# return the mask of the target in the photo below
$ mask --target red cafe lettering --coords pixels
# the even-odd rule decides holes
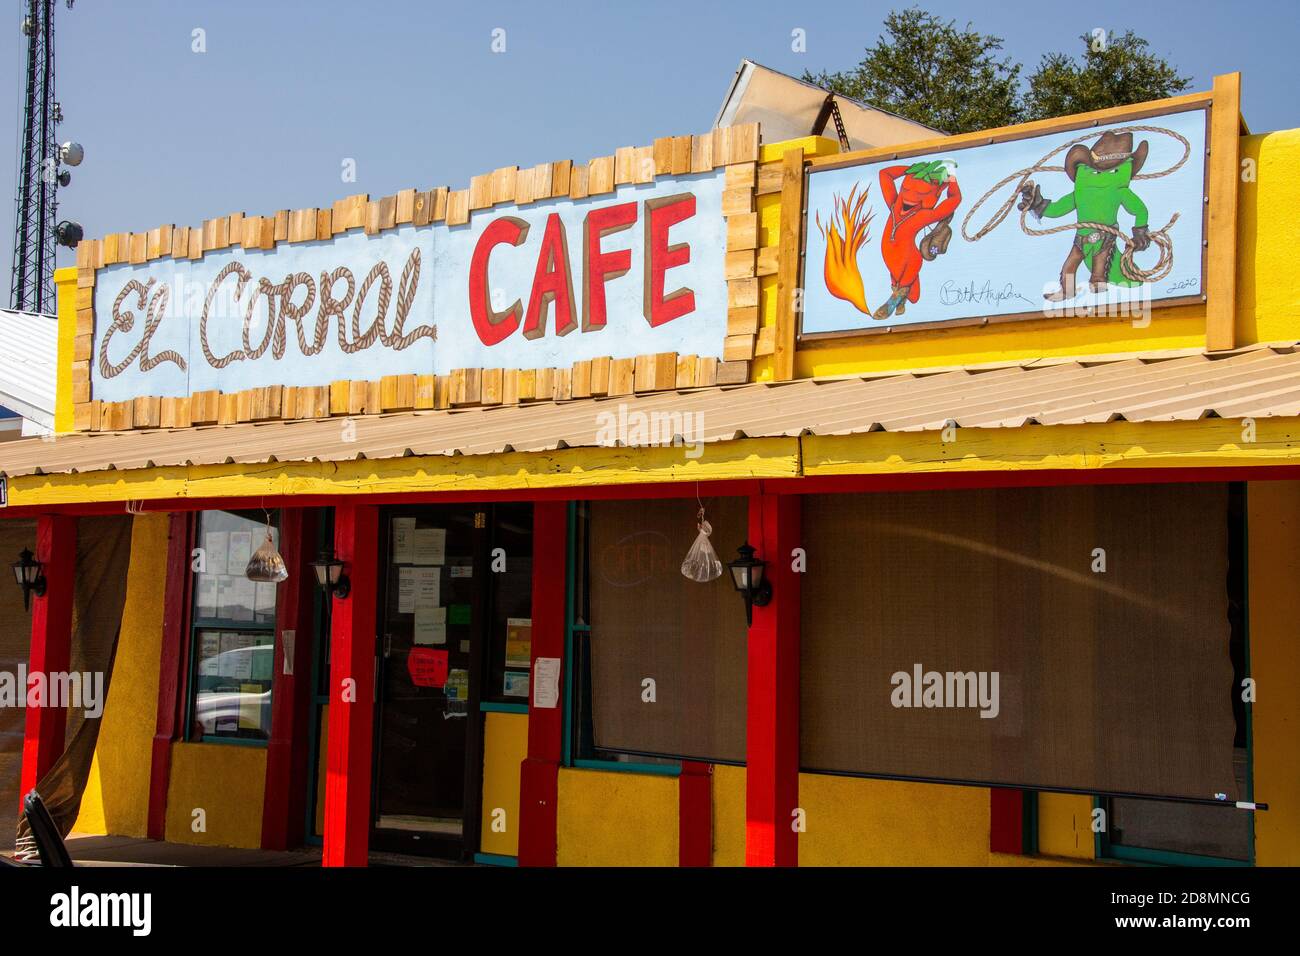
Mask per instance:
[[[609,238],[642,222],[645,256],[641,313],[653,329],[695,310],[695,295],[689,287],[664,294],[667,270],[690,263],[689,243],[670,243],[670,228],[696,215],[696,197],[689,192],[645,200],[639,218],[637,201],[591,209],[583,219],[579,268],[582,332],[599,331],[607,324],[605,284],[631,271],[631,249],[606,249]],[[475,331],[486,347],[501,342],[520,329],[527,339],[543,337],[553,312],[555,335],[565,336],[580,326],[566,228],[558,213],[549,213],[538,247],[537,263],[526,311],[521,298],[503,310],[494,310],[490,297],[489,265],[492,252],[499,245],[521,246],[529,239],[530,223],[514,216],[501,216],[487,224],[474,248],[468,280],[470,314]]]

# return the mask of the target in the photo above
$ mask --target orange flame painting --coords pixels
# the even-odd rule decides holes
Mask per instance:
[[[826,241],[824,278],[827,289],[834,296],[850,303],[861,312],[870,315],[872,311],[865,298],[865,292],[857,261],[858,250],[870,239],[870,226],[874,213],[869,207],[864,209],[869,193],[869,185],[858,197],[856,184],[846,200],[837,195],[833,196],[835,209],[828,225],[822,226],[819,213],[815,215],[816,223]]]

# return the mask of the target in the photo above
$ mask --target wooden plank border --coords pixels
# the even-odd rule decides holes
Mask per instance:
[[[78,245],[77,322],[72,379],[74,431],[111,431],[138,428],[179,428],[241,422],[302,419],[527,401],[560,401],[609,393],[611,366],[596,359],[560,369],[458,369],[448,376],[404,375],[373,381],[336,381],[308,387],[267,386],[230,393],[203,391],[180,397],[143,396],[124,402],[102,402],[92,396],[91,373],[95,343],[94,291],[97,269],[125,262],[141,264],[163,257],[192,261],[232,246],[270,251],[278,244],[325,240],[358,228],[370,236],[405,225],[466,225],[475,212],[510,202],[518,206],[611,193],[620,185],[650,183],[657,177],[724,169],[722,206],[726,224],[725,276],[728,304],[728,335],[719,350],[721,358],[660,353],[618,360],[615,395],[746,381],[756,348],[772,349],[771,335],[764,336],[757,324],[760,276],[776,272],[776,258],[759,252],[759,224],[755,203],[760,154],[760,125],[751,123],[692,136],[664,137],[645,147],[624,147],[580,165],[566,159],[525,168],[505,167],[471,178],[468,189],[405,189],[391,196],[373,198],[363,192],[339,199],[326,206],[252,215],[241,212],[206,220],[194,227],[166,224],[142,233],[116,233]]]

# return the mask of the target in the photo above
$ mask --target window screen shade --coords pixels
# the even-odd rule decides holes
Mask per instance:
[[[590,580],[592,711],[595,742],[597,749],[727,762],[745,761],[746,680],[746,629],[743,605],[724,566],[722,578],[703,584],[685,578],[679,568],[696,536],[694,499],[649,501],[597,501],[590,504]],[[726,498],[707,502],[707,517],[713,528],[711,543],[725,566],[745,539],[748,525],[748,499]],[[643,680],[654,679],[655,703],[643,701]]]
[[[954,780],[1100,792],[1240,799],[1234,779],[1228,601],[1228,491],[1225,485],[1174,484],[926,492],[804,498],[803,538],[810,559],[802,597],[801,764],[809,770]],[[981,719],[978,708],[894,707],[895,672],[913,675],[915,664],[934,672],[999,672],[999,716]],[[1105,573],[1092,571],[1098,548],[1105,550]]]

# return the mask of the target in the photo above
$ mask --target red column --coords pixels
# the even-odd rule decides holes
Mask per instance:
[[[799,741],[800,574],[792,570],[792,551],[800,545],[800,502],[799,497],[764,494],[750,496],[749,543],[767,563],[765,572],[773,587],[772,601],[765,607],[755,607],[748,638],[746,852],[746,866],[797,866],[797,834],[792,827],[793,813],[798,805]]]
[[[683,760],[679,780],[679,867],[711,867],[712,852],[711,789],[711,767],[708,763]]]
[[[29,687],[33,674],[44,674],[48,683],[49,674],[67,671],[69,667],[76,550],[76,519],[68,515],[41,515],[37,523],[36,559],[42,563],[46,584],[45,596],[32,596],[30,653],[28,663]],[[66,724],[66,706],[50,706],[51,702],[47,698],[35,706],[27,705],[25,713],[25,730],[19,792],[20,802],[37,784],[63,752]]]
[[[289,507],[280,511],[279,533],[280,551],[290,575],[277,586],[276,640],[272,694],[272,725],[268,744],[264,794],[262,848],[280,850],[300,846],[304,838],[307,780],[308,726],[314,615],[312,606],[317,582],[309,565],[316,534],[316,511]],[[293,651],[289,659],[291,674],[284,673],[288,634],[293,634]]]
[[[155,733],[152,744],[147,834],[153,840],[165,840],[167,795],[169,780],[172,741],[179,738],[182,727],[182,690],[188,659],[188,643],[191,587],[190,564],[192,513],[173,513],[170,517],[168,553],[164,586],[164,613],[162,627]]]
[[[558,771],[562,753],[563,699],[551,708],[536,707],[538,658],[564,659],[567,550],[567,502],[545,500],[534,505],[532,607],[532,691],[529,704],[528,755],[521,765],[520,794],[520,831],[518,863],[522,866],[556,866]],[[560,686],[562,694],[564,675],[560,673]]]
[[[348,504],[335,509],[335,555],[345,562],[344,573],[350,577],[351,589],[348,598],[333,598],[332,605],[327,770],[325,802],[323,866],[363,866],[367,864],[370,811],[378,578],[378,514],[375,506]]]

